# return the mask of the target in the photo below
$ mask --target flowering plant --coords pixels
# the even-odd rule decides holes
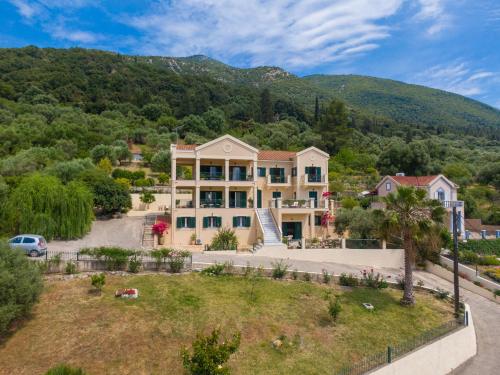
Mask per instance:
[[[329,223],[333,222],[335,217],[332,215],[331,215],[329,211],[325,211],[322,216],[321,219],[321,225],[325,227],[327,227]]]
[[[158,235],[162,235],[166,232],[168,228],[168,224],[162,221],[155,223],[152,227],[153,234],[154,233]]]
[[[329,198],[331,194],[330,192],[326,191],[322,193],[322,197],[325,198]]]

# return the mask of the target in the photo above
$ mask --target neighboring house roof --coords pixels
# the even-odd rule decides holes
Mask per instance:
[[[177,150],[193,150],[198,146],[195,144],[177,144],[176,147]]]
[[[297,156],[299,156],[311,150],[315,150],[316,151],[327,158],[331,157],[330,156],[329,154],[317,148],[317,147],[312,146],[296,153]]]
[[[485,230],[489,233],[493,233],[497,230],[500,230],[500,225],[483,225],[481,219],[465,219],[465,230],[468,230],[472,232],[476,232],[478,233],[482,231],[480,230]]]
[[[258,160],[267,160],[286,161],[290,161],[296,156],[296,152],[285,151],[267,150],[263,150],[258,152]]]
[[[447,182],[451,186],[457,188],[458,186],[443,175],[414,176],[390,176],[386,176],[376,185],[375,189],[379,190],[378,189],[386,179],[390,179],[396,183],[400,185],[420,187],[426,187],[432,185],[435,180],[441,178]]]

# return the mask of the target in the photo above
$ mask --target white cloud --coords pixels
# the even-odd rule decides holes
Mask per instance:
[[[68,20],[60,16],[58,19],[44,25],[44,30],[48,32],[53,38],[61,40],[65,40],[70,41],[75,43],[92,44],[96,42],[104,39],[104,36],[100,34],[82,30],[71,28],[67,26]]]
[[[30,20],[36,15],[40,13],[42,9],[38,3],[25,0],[10,0],[11,4],[13,4],[17,9],[20,15],[24,18]]]
[[[418,74],[414,78],[414,82],[424,85],[467,96],[475,96],[480,95],[487,91],[486,87],[490,84],[492,79],[496,80],[499,76],[499,73],[470,68],[470,64],[460,61],[456,61],[450,65],[436,65]]]
[[[314,66],[355,56],[377,48],[379,41],[390,36],[390,29],[386,24],[386,18],[396,14],[404,0],[354,0],[350,1],[314,0],[277,0],[273,1],[255,0],[176,0],[168,1],[159,1],[152,9],[139,16],[124,17],[123,22],[139,30],[144,36],[138,52],[144,53],[182,56],[196,54],[205,54],[224,60],[242,59],[253,65],[279,65],[287,67],[299,67]]]
[[[419,9],[414,18],[416,21],[425,23],[427,24],[426,33],[430,36],[436,35],[451,25],[451,15],[447,13],[446,8],[446,0],[416,0]]]

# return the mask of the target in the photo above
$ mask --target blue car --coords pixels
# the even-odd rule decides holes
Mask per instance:
[[[9,244],[12,249],[19,249],[25,252],[26,255],[33,257],[37,257],[46,254],[47,250],[47,243],[43,236],[37,235],[27,234],[23,234],[14,237],[9,240]]]

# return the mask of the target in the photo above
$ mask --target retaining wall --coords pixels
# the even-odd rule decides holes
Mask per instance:
[[[371,375],[446,375],[477,354],[476,338],[473,319],[469,305],[464,305],[468,314],[469,325],[447,335],[396,360],[392,363],[370,372]]]
[[[473,281],[477,281],[481,283],[485,287],[492,290],[500,290],[500,285],[491,280],[482,277],[476,274],[476,270],[474,269],[459,263],[459,274],[466,275],[468,280]],[[450,268],[453,268],[453,260],[443,256],[440,256],[440,260],[441,264]]]
[[[372,267],[395,268],[402,268],[404,265],[404,251],[401,249],[329,249],[279,249],[271,247],[263,247],[254,255],[259,256],[264,256],[282,259],[323,262],[335,263],[349,265]]]

